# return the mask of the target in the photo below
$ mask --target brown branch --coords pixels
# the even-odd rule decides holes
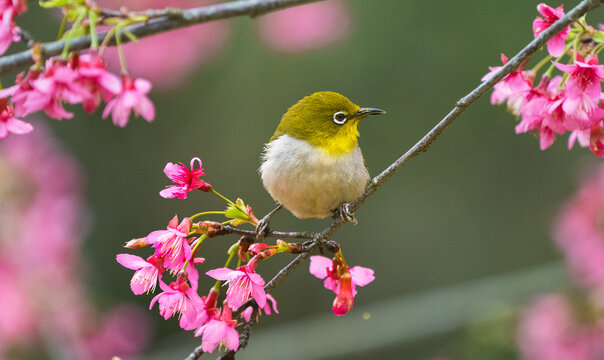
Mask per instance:
[[[126,27],[122,32],[121,41],[125,43],[131,41],[128,36],[122,35],[127,30],[138,38],[142,38],[163,32],[207,22],[245,15],[253,17],[294,6],[323,0],[240,0],[202,7],[183,10],[170,8],[163,10],[166,14],[158,17],[154,17],[145,22]],[[0,57],[0,75],[32,65],[32,49]],[[64,40],[42,44],[42,53],[45,58],[61,54],[66,44]],[[88,49],[91,45],[91,39],[89,35],[72,38],[69,48],[74,51]],[[108,32],[97,35],[99,42],[103,42]],[[115,38],[109,40],[108,45],[115,45]],[[118,12],[109,12],[109,15],[117,15]]]
[[[309,239],[313,239],[318,235],[314,233],[304,232],[293,232],[273,231],[271,230],[265,234],[264,237],[286,238]],[[236,234],[248,236],[252,238],[256,238],[256,232],[253,230],[246,230],[233,227],[229,225],[224,225],[221,230],[221,233],[228,234]]]

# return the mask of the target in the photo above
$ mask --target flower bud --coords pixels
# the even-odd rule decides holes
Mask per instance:
[[[133,249],[139,249],[144,247],[148,245],[145,240],[145,238],[136,238],[126,242],[127,243],[123,246],[126,248]]]
[[[248,249],[248,250],[251,254],[255,256],[256,255],[268,247],[266,243],[255,243],[251,245],[250,245]]]
[[[209,238],[217,236],[222,234],[222,231],[223,227],[221,223],[212,221],[201,221],[196,224],[197,233],[202,234],[207,234]]]

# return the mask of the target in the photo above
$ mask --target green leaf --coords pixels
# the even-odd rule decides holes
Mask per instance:
[[[598,43],[604,43],[604,32],[602,31],[597,31],[593,34],[592,34],[591,38]]]

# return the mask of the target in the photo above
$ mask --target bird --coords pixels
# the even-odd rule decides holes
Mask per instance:
[[[279,205],[261,221],[257,228],[257,232],[267,231],[269,218],[283,206],[298,218],[323,218],[339,216],[344,220],[356,224],[356,220],[348,204],[362,194],[370,179],[358,141],[359,133],[357,127],[360,121],[371,115],[386,114],[385,110],[358,106],[346,97],[338,93],[330,91],[320,91],[304,97],[286,111],[270,140],[264,147],[259,170],[264,187],[271,196]]]

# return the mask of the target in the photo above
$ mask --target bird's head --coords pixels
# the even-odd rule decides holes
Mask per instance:
[[[385,114],[385,111],[374,108],[361,108],[344,96],[334,92],[324,91],[314,93],[300,100],[285,113],[271,141],[282,135],[287,135],[304,140],[314,146],[319,147],[331,154],[336,155],[350,152],[356,145],[359,134],[357,127],[359,121],[370,115]]]

